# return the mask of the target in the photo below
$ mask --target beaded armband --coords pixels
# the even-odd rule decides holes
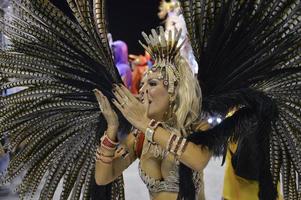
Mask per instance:
[[[166,146],[167,151],[173,154],[177,157],[179,158],[185,150],[188,143],[186,139],[186,138],[178,136],[174,133],[172,133],[169,138],[168,142],[167,143],[167,148]]]

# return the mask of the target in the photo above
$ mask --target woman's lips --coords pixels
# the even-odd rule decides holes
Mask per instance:
[[[145,99],[141,99],[141,103],[144,104],[145,103]],[[148,103],[149,104],[151,104],[153,102],[149,100]]]

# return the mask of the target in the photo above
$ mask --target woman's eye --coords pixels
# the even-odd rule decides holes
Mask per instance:
[[[148,85],[152,86],[156,86],[158,84],[156,82],[152,81],[148,83],[150,84]]]

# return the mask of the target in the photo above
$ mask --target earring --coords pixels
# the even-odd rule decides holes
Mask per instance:
[[[169,102],[169,106],[168,110],[164,113],[164,117],[166,124],[167,122],[170,126],[174,126],[175,125],[177,120],[176,118],[175,111],[175,107],[174,107],[175,105],[174,100],[170,100]]]
[[[164,80],[163,83],[164,86],[168,86],[169,84],[168,85],[168,80]]]

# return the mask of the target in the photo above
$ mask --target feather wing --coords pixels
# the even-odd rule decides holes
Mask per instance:
[[[190,139],[201,143],[205,142],[219,155],[224,153],[229,138],[242,139],[250,134],[256,135],[259,150],[258,161],[263,170],[259,174],[260,191],[259,196],[263,199],[274,199],[276,195],[273,196],[281,170],[284,186],[284,199],[300,199],[300,172],[301,154],[300,137],[301,71],[300,52],[301,39],[300,35],[301,29],[301,4],[299,0],[248,1],[220,0],[182,0],[182,6],[191,42],[199,67],[198,77],[203,93],[203,111],[210,113],[218,113],[224,115],[232,108],[241,108],[234,115],[202,136],[193,135]],[[268,194],[270,190],[263,188],[272,181],[274,186],[270,186],[274,192]],[[255,117],[256,125],[252,127],[247,122]]]
[[[38,199],[52,199],[59,184],[63,184],[59,199],[90,199],[94,178],[94,155],[99,139],[106,127],[106,123],[99,111],[97,102],[92,90],[96,88],[100,89],[108,98],[112,97],[111,89],[113,83],[120,83],[121,79],[113,62],[107,39],[107,32],[104,13],[105,1],[97,0],[68,0],[68,3],[74,14],[74,18],[69,18],[49,1],[37,0],[13,0],[12,5],[15,12],[10,18],[0,23],[4,24],[4,32],[9,38],[12,43],[10,47],[4,51],[0,52],[0,63],[1,79],[5,80],[1,86],[2,91],[8,89],[21,86],[26,88],[19,92],[1,98],[1,108],[0,131],[2,137],[9,137],[10,143],[6,147],[13,152],[21,143],[25,144],[24,149],[14,155],[10,163],[8,170],[3,182],[9,181],[23,172],[26,172],[21,184],[18,189],[22,198],[34,197],[39,185],[45,180]],[[114,199],[123,194],[120,182],[121,178],[113,184],[112,195],[103,196],[104,199]]]

